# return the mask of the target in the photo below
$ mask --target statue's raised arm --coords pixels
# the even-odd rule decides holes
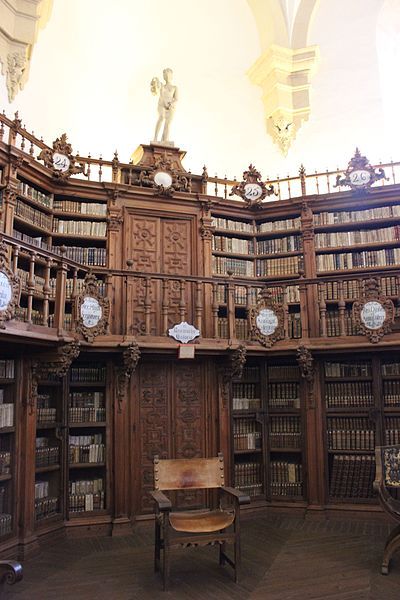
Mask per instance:
[[[159,92],[158,111],[158,118],[155,130],[154,141],[158,140],[161,127],[164,124],[161,140],[163,142],[171,144],[172,143],[169,137],[169,130],[171,121],[173,117],[176,103],[178,99],[178,91],[177,87],[171,83],[173,74],[171,69],[168,68],[163,71],[164,83],[161,83],[157,77],[155,77],[151,80],[150,87],[152,94],[155,95]]]

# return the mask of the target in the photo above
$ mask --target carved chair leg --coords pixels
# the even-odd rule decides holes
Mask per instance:
[[[169,524],[164,522],[163,529],[163,588],[165,592],[168,588],[169,584],[170,562],[170,558],[169,535],[169,530],[168,528]]]
[[[396,551],[400,549],[400,525],[398,525],[391,533],[388,538],[385,546],[381,568],[381,573],[386,576],[389,572],[390,561],[393,555]]]
[[[225,565],[226,562],[224,554],[225,554],[226,550],[226,542],[222,542],[219,546],[219,563],[221,566]]]
[[[155,538],[154,559],[154,569],[157,573],[160,569],[160,548],[161,544],[160,525],[157,514],[155,520]]]

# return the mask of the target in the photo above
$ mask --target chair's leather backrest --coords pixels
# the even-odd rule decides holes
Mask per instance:
[[[379,460],[382,471],[382,476],[383,482],[386,487],[393,487],[400,488],[400,445],[395,445],[391,446],[384,446],[379,448],[380,454]]]
[[[211,488],[217,488],[224,485],[224,463],[222,453],[217,456],[219,457],[209,458],[177,459],[164,459],[160,460],[158,456],[154,456],[154,484],[156,490],[202,489]]]

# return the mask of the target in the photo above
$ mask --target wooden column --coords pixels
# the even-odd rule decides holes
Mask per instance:
[[[58,335],[61,335],[64,327],[64,317],[65,311],[66,291],[67,266],[63,259],[65,252],[65,247],[61,247],[60,249],[62,256],[61,261],[57,268],[56,285],[55,313],[54,318],[54,327],[57,329]]]

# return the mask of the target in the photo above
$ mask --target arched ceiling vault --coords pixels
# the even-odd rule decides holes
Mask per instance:
[[[318,46],[308,46],[308,34],[312,18],[320,0],[247,0],[252,11],[257,25],[262,53],[248,71],[248,75],[251,82],[261,87],[267,130],[285,157],[302,123],[308,119],[310,112],[310,94],[311,78],[317,67],[319,56]]]

